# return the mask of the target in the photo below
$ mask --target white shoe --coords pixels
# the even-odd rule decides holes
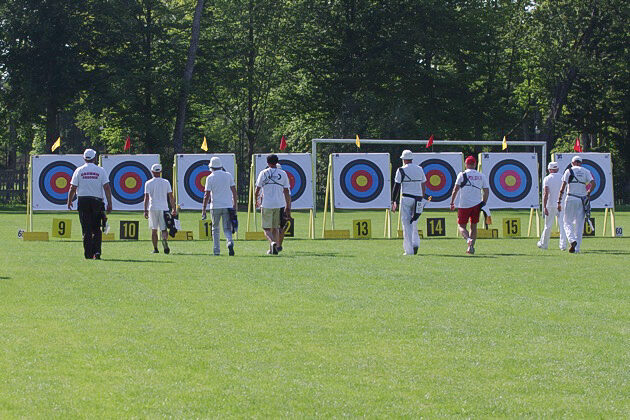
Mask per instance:
[[[540,249],[546,250],[547,248],[548,247],[544,247],[540,241],[537,242],[537,247]]]

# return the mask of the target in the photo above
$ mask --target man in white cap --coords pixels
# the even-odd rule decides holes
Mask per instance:
[[[557,204],[557,208],[559,212],[563,210],[562,200],[565,189],[568,185],[568,190],[567,195],[564,201],[564,226],[569,244],[569,253],[579,253],[581,245],[585,221],[585,206],[590,198],[590,194],[595,185],[594,179],[590,171],[582,167],[582,160],[580,156],[574,156],[572,160],[572,166],[565,171],[562,178],[562,184],[560,190]]]
[[[468,156],[465,160],[466,170],[458,174],[454,188],[451,196],[450,209],[454,211],[455,207],[454,201],[458,195],[458,225],[459,231],[462,236],[467,242],[468,247],[466,252],[473,255],[475,251],[474,247],[477,235],[477,223],[478,225],[481,210],[485,207],[489,193],[489,185],[486,176],[475,169],[476,165],[476,159],[472,156]],[[467,224],[470,219],[470,233],[467,229]]]
[[[86,149],[83,154],[85,164],[77,168],[73,174],[67,201],[67,208],[72,211],[74,196],[78,196],[78,209],[83,238],[84,255],[86,259],[101,259],[101,248],[102,240],[101,223],[104,208],[103,191],[107,199],[107,213],[112,212],[112,200],[108,176],[103,168],[95,164],[96,156],[96,151],[92,149]]]
[[[426,176],[421,166],[412,164],[413,154],[410,150],[404,150],[401,156],[404,165],[398,169],[395,176],[395,183],[392,197],[391,208],[394,213],[397,210],[399,194],[402,190],[401,209],[401,219],[403,235],[403,245],[404,255],[413,255],[417,254],[420,240],[417,227],[418,219],[422,210],[422,202],[425,191]]]
[[[557,203],[562,182],[562,176],[558,171],[558,166],[557,162],[549,162],[548,169],[549,174],[543,180],[543,208],[545,223],[540,239],[537,244],[538,248],[543,249],[548,249],[551,232],[555,218],[557,217],[560,235],[559,246],[560,250],[566,250],[567,239],[564,227],[564,216],[563,212],[557,210]]]
[[[153,178],[145,183],[144,190],[144,216],[149,222],[149,227],[152,232],[152,243],[154,248],[153,253],[159,253],[158,246],[158,229],[161,233],[161,237],[164,253],[169,255],[170,251],[167,240],[168,236],[167,225],[164,213],[169,211],[168,203],[170,202],[173,216],[176,216],[177,212],[171,186],[169,181],[161,177],[162,173],[162,166],[159,164],[153,164],[151,170]]]
[[[291,218],[291,207],[290,184],[286,172],[276,166],[279,160],[277,155],[272,154],[267,157],[268,167],[259,173],[256,183],[255,198],[257,207],[262,206],[262,226],[270,245],[267,254],[278,255],[278,243],[280,239],[281,217],[281,210],[284,206],[284,214],[286,218]],[[260,200],[260,195],[262,191],[262,203]]]
[[[220,255],[220,235],[221,221],[223,226],[223,231],[227,242],[228,254],[231,256],[235,255],[234,250],[234,244],[232,234],[232,225],[229,209],[237,210],[237,193],[233,176],[228,172],[223,170],[223,166],[220,158],[215,156],[211,158],[209,166],[211,173],[206,179],[204,197],[202,207],[202,218],[206,218],[206,207],[209,201],[210,203],[212,227],[213,247],[214,255]]]

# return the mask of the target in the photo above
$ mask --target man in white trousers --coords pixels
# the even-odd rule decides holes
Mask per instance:
[[[537,244],[538,248],[546,250],[548,247],[551,233],[554,221],[557,215],[560,236],[559,245],[560,250],[566,250],[567,239],[564,227],[564,216],[563,212],[557,210],[557,203],[562,181],[562,175],[558,171],[558,166],[557,162],[549,162],[548,169],[549,174],[543,180],[543,208],[545,223],[540,239]]]
[[[562,178],[562,183],[559,194],[557,208],[559,212],[563,210],[562,200],[565,189],[568,185],[568,190],[567,195],[564,201],[564,226],[567,238],[570,244],[569,253],[579,253],[581,245],[585,220],[584,202],[590,198],[590,192],[594,189],[595,183],[592,174],[586,169],[582,167],[582,160],[580,156],[574,156],[572,160],[572,166],[565,171]]]
[[[220,238],[221,220],[223,227],[223,231],[226,238],[228,251],[228,256],[235,256],[234,245],[232,234],[232,224],[229,209],[237,210],[237,195],[234,178],[230,173],[224,170],[220,158],[215,156],[211,158],[209,166],[211,173],[206,179],[204,197],[202,207],[202,218],[206,218],[206,206],[210,200],[212,226],[213,248],[213,252],[216,256],[220,255]]]
[[[401,209],[400,207],[403,236],[403,243],[404,255],[413,255],[417,254],[419,245],[419,236],[417,226],[418,221],[422,208],[422,202],[425,191],[426,176],[421,166],[412,164],[413,154],[410,150],[404,150],[401,156],[404,165],[398,169],[395,176],[395,184],[392,199],[391,208],[394,213],[397,210],[399,194],[402,190]]]
[[[149,222],[149,226],[152,232],[152,243],[154,248],[153,253],[159,253],[158,246],[158,229],[161,233],[161,239],[163,246],[164,253],[169,255],[170,251],[167,240],[168,236],[167,226],[164,212],[169,212],[168,203],[170,200],[171,206],[171,213],[173,217],[177,214],[176,206],[171,187],[170,182],[162,177],[162,166],[159,164],[154,164],[151,168],[153,178],[145,183],[144,206],[144,216]]]

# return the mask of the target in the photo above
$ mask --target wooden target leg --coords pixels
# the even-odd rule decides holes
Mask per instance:
[[[609,210],[608,208],[605,208],[604,219],[603,223],[603,227],[602,236],[604,236],[606,235],[608,214]],[[614,235],[614,227],[613,229],[613,237]]]

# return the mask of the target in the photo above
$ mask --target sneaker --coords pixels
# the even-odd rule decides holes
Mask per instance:
[[[475,252],[475,250],[473,246],[470,246],[470,253],[472,256]]]
[[[169,254],[170,253],[170,249],[171,248],[168,247],[164,248],[164,252],[165,254]]]
[[[413,254],[416,255],[417,255],[418,251],[418,246],[414,246],[413,249]]]
[[[577,243],[578,242],[574,241],[570,243],[569,253],[575,253],[575,249],[577,245]]]
[[[153,250],[152,253],[154,254],[158,254],[159,252],[159,251],[157,248]]]
[[[283,247],[278,245],[276,248],[278,252],[281,252],[283,249]]]
[[[96,260],[100,260],[101,258],[101,254],[99,253],[95,253],[93,257]]]
[[[540,241],[538,243],[537,241],[537,246],[539,249],[546,250],[547,248],[548,247],[544,247]]]
[[[278,253],[278,248],[276,243],[273,243],[272,246],[272,253],[273,255],[277,255]]]
[[[233,244],[231,243],[229,244],[228,245],[228,250],[229,256],[233,256],[235,255],[234,248]]]

